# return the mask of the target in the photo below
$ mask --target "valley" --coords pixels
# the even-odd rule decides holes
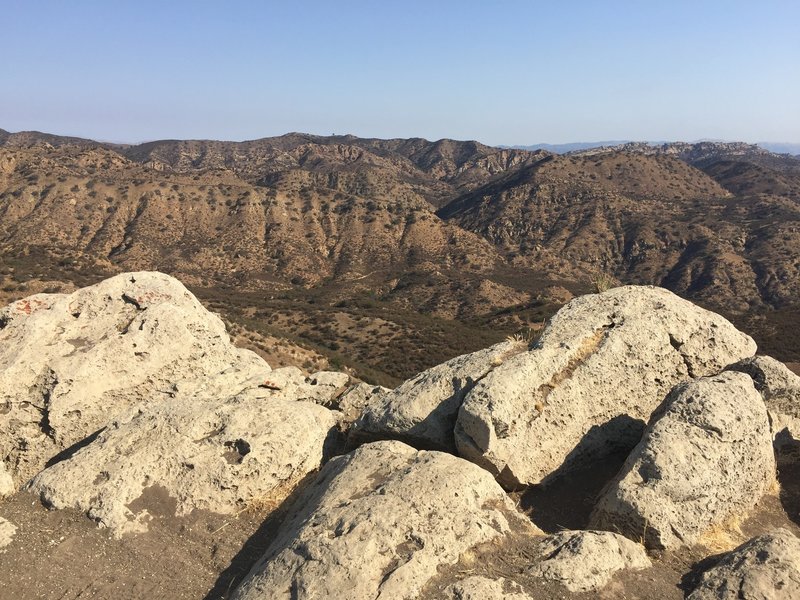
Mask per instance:
[[[307,368],[344,367],[365,380],[390,387],[429,366],[515,335],[533,337],[547,319],[571,297],[613,283],[658,285],[724,315],[753,334],[763,351],[790,363],[799,362],[797,333],[800,324],[800,160],[745,144],[629,144],[584,150],[568,154],[495,148],[475,142],[373,139],[295,134],[246,142],[160,141],[128,147],[30,132],[0,133],[0,293],[6,302],[40,291],[87,285],[124,270],[159,270],[177,277],[240,332],[239,342],[281,363]],[[285,349],[269,355],[279,338]]]

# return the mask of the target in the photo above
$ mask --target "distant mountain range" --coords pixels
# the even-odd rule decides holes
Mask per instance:
[[[613,147],[628,144],[634,142],[631,140],[617,140],[615,141],[581,142],[558,144],[549,144],[543,143],[530,145],[502,146],[500,147],[528,150],[532,151],[541,150],[561,154],[601,147]],[[800,143],[764,142],[759,142],[754,144],[773,153],[781,154],[800,155]],[[661,141],[644,142],[646,143],[659,146],[668,142]]]
[[[661,286],[720,311],[757,334],[773,355],[800,361],[796,338],[800,315],[800,160],[747,143],[609,143],[560,155],[551,151],[495,148],[471,141],[408,139],[384,140],[296,133],[244,142],[162,140],[138,145],[114,145],[33,132],[11,133],[0,130],[0,262],[7,287],[31,280],[73,279],[82,283],[120,270],[155,269],[174,274],[244,323],[313,342],[397,378],[527,326],[533,326],[573,294],[587,291],[597,279]],[[418,341],[458,325],[459,336],[442,335],[442,346]],[[378,336],[387,346],[359,335],[372,330],[396,333]]]

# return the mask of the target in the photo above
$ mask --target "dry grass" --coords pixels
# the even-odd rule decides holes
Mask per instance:
[[[741,529],[741,525],[743,520],[740,515],[731,515],[727,519],[713,525],[707,530],[703,534],[698,542],[714,553],[727,552],[741,544],[746,538]]]
[[[592,277],[591,282],[592,288],[595,293],[602,293],[616,286],[616,281],[610,274],[599,272]]]

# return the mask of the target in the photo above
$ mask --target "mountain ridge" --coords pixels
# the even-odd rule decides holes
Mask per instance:
[[[297,133],[246,142],[163,140],[128,147],[36,134],[0,139],[0,255],[5,266],[4,285],[15,288],[34,276],[46,282],[69,277],[82,281],[121,270],[156,269],[176,275],[250,325],[311,340],[321,352],[331,341],[306,322],[295,304],[315,301],[321,319],[327,310],[337,314],[335,328],[350,327],[353,318],[366,317],[380,327],[404,314],[395,346],[433,326],[470,328],[479,336],[501,336],[536,326],[566,298],[589,290],[596,278],[664,286],[747,324],[782,359],[795,359],[784,322],[798,322],[800,161],[741,143],[666,144],[661,147],[635,144],[563,155],[491,147],[472,141],[311,136]],[[397,377],[449,357],[444,345],[439,354],[401,368],[402,361],[382,361]],[[352,354],[371,360],[364,343],[353,334]],[[263,320],[272,309],[278,312],[272,325]],[[411,323],[425,314],[425,326]]]

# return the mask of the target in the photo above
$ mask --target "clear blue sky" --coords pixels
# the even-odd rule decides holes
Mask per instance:
[[[364,136],[475,139],[492,144],[523,144],[614,139],[693,140],[704,138],[800,142],[800,0],[685,0],[440,1],[346,0],[277,2],[79,1],[0,0],[3,27],[0,36],[0,127],[12,131],[33,129],[105,140],[133,142],[163,138],[249,139],[293,131]]]

